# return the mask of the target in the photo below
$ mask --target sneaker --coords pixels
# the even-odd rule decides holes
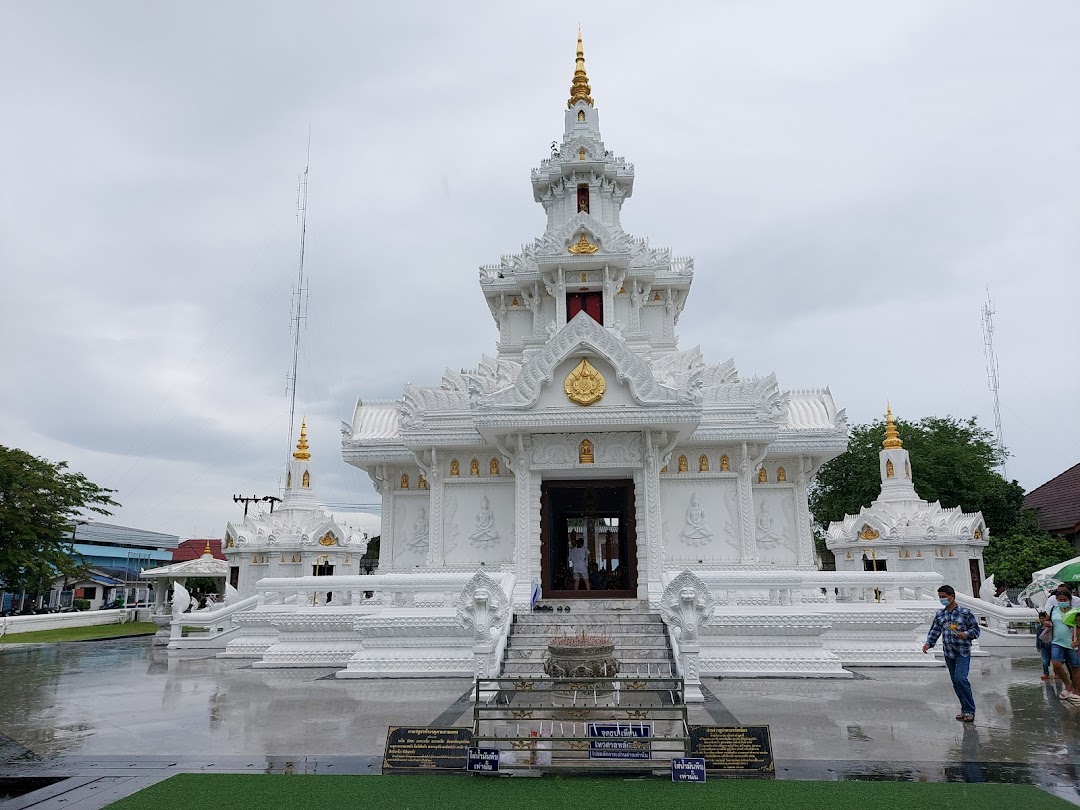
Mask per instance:
[[[1076,696],[1074,693],[1064,689],[1058,695],[1059,699],[1064,700],[1069,700]]]
[[[1075,692],[1069,693],[1069,694],[1067,699],[1072,702],[1080,702],[1080,694]]]

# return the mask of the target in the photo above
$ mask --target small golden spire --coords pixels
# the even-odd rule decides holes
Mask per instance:
[[[572,108],[576,102],[583,101],[590,106],[595,106],[590,94],[591,90],[585,68],[581,31],[579,27],[577,43],[576,62],[568,103],[568,108]]]
[[[886,449],[898,449],[902,447],[902,441],[899,436],[891,410],[891,404],[887,404],[886,429],[886,436],[882,446]]]
[[[310,454],[306,431],[306,417],[302,422],[299,440],[297,444],[297,449],[293,456],[294,460],[305,461],[310,460]]]
[[[212,555],[212,551],[209,539],[207,539],[203,553],[203,555]]]

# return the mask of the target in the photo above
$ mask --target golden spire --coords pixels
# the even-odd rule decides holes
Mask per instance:
[[[591,90],[585,68],[581,31],[580,27],[577,40],[576,63],[568,103],[568,108],[572,108],[576,102],[583,101],[590,106],[595,105],[590,95]]]
[[[306,417],[302,422],[299,440],[297,444],[297,448],[293,455],[294,460],[305,461],[310,460],[310,454],[306,431]]]
[[[886,429],[886,436],[882,446],[886,449],[898,449],[902,447],[902,441],[899,436],[891,410],[891,404],[887,404]]]
[[[203,553],[203,555],[212,555],[212,551],[209,539],[207,539]]]

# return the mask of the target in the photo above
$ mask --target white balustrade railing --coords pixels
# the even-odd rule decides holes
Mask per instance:
[[[944,578],[936,572],[893,572],[769,571],[765,570],[731,571],[698,571],[692,572],[707,585],[714,598],[722,605],[789,605],[802,603],[895,602],[931,599]],[[664,587],[681,572],[674,570],[665,572],[663,579]]]
[[[971,610],[984,626],[998,631],[1014,633],[1020,630],[1031,633],[1031,628],[1038,618],[1038,611],[1032,608],[1000,605],[989,601],[959,593],[955,595],[957,603]]]
[[[259,604],[259,597],[254,595],[230,604],[173,615],[170,640],[177,640],[183,637],[185,628],[191,628],[198,632],[201,639],[213,639],[234,627],[233,618],[237,613],[253,608]]]
[[[364,605],[402,607],[450,607],[466,584],[472,579],[474,573],[443,573],[407,574],[388,573],[360,575],[336,575],[332,577],[308,576],[284,578],[263,578],[256,583],[257,594],[267,605],[278,599],[312,607],[335,607]],[[513,575],[494,572],[488,575],[505,590]]]

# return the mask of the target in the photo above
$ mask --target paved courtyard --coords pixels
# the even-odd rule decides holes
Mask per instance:
[[[208,655],[171,656],[145,639],[0,648],[0,777],[73,776],[83,781],[81,789],[64,793],[63,807],[97,808],[120,796],[179,771],[378,773],[388,725],[472,725],[470,683],[463,679],[362,681],[333,679],[331,670],[256,670],[248,662],[220,660]],[[1052,686],[1041,681],[1036,657],[992,655],[974,661],[971,674],[979,713],[974,726],[954,721],[957,706],[944,669],[870,668],[857,670],[851,680],[706,679],[707,703],[691,708],[691,723],[770,725],[779,778],[855,778],[1033,782],[1076,801],[1080,758],[1080,707],[1058,701]],[[12,807],[62,806],[57,804],[13,803]]]

